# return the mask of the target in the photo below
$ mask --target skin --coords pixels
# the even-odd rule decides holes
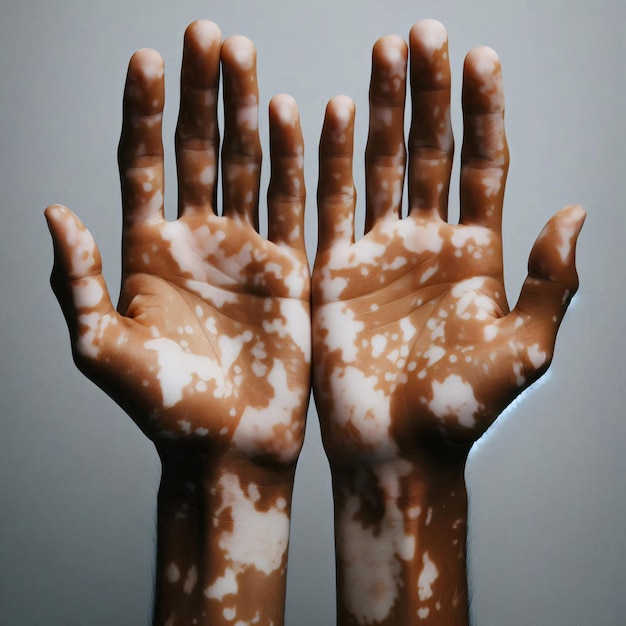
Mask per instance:
[[[310,282],[303,237],[304,192],[302,135],[296,103],[290,96],[278,95],[269,103],[271,176],[268,194],[268,238],[257,233],[261,156],[257,122],[258,92],[255,48],[246,37],[222,39],[220,29],[209,21],[191,23],[185,34],[176,147],[179,188],[178,220],[166,221],[163,210],[163,155],[161,125],[164,97],[163,61],[155,50],[141,49],[131,58],[125,88],[119,159],[123,209],[122,282],[118,310],[113,307],[102,273],[101,258],[92,235],[69,209],[55,204],[45,210],[56,253],[51,282],[68,324],[76,366],[119,404],[154,443],[163,465],[158,500],[158,541],[154,624],[170,626],[196,624],[253,624],[278,626],[283,623],[290,507],[295,466],[302,443],[310,386]],[[225,120],[222,147],[223,212],[218,214],[216,174],[220,147],[217,114],[220,67],[223,74]]]
[[[531,250],[528,275],[514,309],[509,308],[504,290],[501,231],[503,198],[509,158],[503,122],[504,104],[500,62],[495,52],[485,46],[471,50],[464,61],[463,82],[464,129],[460,181],[460,224],[447,223],[447,203],[454,146],[450,121],[450,72],[445,27],[432,19],[413,26],[408,45],[398,36],[383,37],[374,45],[370,91],[370,122],[366,156],[366,216],[364,237],[355,242],[354,221],[356,195],[352,178],[354,103],[342,95],[328,103],[319,147],[319,243],[312,280],[313,389],[333,478],[339,625],[465,624],[469,623],[465,552],[467,509],[464,469],[469,449],[513,399],[546,371],[552,357],[557,330],[578,284],[574,247],[586,213],[578,206],[566,207],[551,218]],[[408,59],[410,63],[411,123],[407,150],[403,131]],[[408,174],[408,216],[400,215],[405,170]]]

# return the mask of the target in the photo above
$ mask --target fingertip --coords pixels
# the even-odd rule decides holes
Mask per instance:
[[[45,209],[44,214],[49,229],[54,241],[61,241],[64,233],[70,233],[75,232],[79,229],[85,229],[81,220],[69,209],[63,205],[59,204],[52,204]],[[73,242],[68,239],[68,244]]]
[[[572,222],[575,226],[578,234],[582,228],[587,217],[587,213],[583,207],[577,204],[573,204],[565,207],[559,212],[564,214],[568,220]]]
[[[426,53],[433,53],[443,48],[446,44],[448,40],[448,35],[445,26],[437,20],[428,18],[417,22],[412,26],[409,35],[409,41],[412,49],[419,49]]]
[[[130,60],[124,94],[124,105],[130,112],[145,115],[161,113],[164,105],[164,65],[163,58],[156,50],[149,48],[143,48],[134,53]]]
[[[471,50],[465,57],[463,79],[463,106],[465,113],[477,113],[481,114],[504,111],[504,94],[502,82],[502,70],[499,57],[493,49],[487,46],[479,46]]]
[[[49,224],[59,222],[69,211],[69,209],[63,205],[59,204],[53,204],[46,207],[44,211],[44,215],[48,223]]]
[[[334,121],[344,126],[347,126],[355,115],[355,104],[350,97],[343,95],[337,95],[332,98],[329,101],[326,108],[326,118]]]
[[[370,87],[370,102],[374,104],[381,103],[388,104],[392,102],[396,104],[404,104],[405,94],[405,82],[407,69],[408,47],[402,38],[396,35],[388,35],[379,39],[374,45],[372,52],[372,69]]]
[[[500,60],[498,55],[494,49],[488,46],[482,45],[474,48],[469,51],[465,58],[465,68],[478,77],[482,77],[486,80],[500,68]]]
[[[142,79],[146,81],[153,81],[161,79],[164,74],[164,61],[159,52],[151,48],[143,48],[136,51],[132,56],[129,63],[129,70],[136,79]]]
[[[403,38],[398,35],[393,34],[381,37],[375,43],[372,50],[373,57],[375,61],[379,59],[385,61],[387,65],[395,69],[401,70],[405,66],[408,53],[408,47]]]
[[[221,56],[222,62],[230,66],[236,67],[241,70],[251,70],[255,66],[256,60],[256,50],[252,41],[248,38],[242,35],[232,35],[224,40],[221,47]]]
[[[188,25],[185,31],[184,39],[185,45],[192,45],[206,51],[215,45],[221,43],[222,38],[222,34],[221,30],[217,24],[209,20],[196,20]]]
[[[270,101],[269,108],[270,122],[274,122],[284,126],[288,126],[295,127],[299,120],[299,113],[296,100],[291,95],[284,93],[275,95]]]

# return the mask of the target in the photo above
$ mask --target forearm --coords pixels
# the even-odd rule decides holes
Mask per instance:
[[[277,467],[251,461],[241,455],[230,453],[220,455],[179,451],[175,454],[162,454],[163,469],[158,501],[158,541],[154,622],[155,626],[208,625],[231,624],[239,622],[278,626],[284,623],[285,588],[291,500],[294,467]]]
[[[398,459],[385,463],[333,468],[337,566],[338,626],[367,624],[400,626],[413,624],[454,626],[468,624],[468,609],[465,553],[467,502],[463,474],[464,462],[448,465],[439,459],[421,457],[417,460]]]

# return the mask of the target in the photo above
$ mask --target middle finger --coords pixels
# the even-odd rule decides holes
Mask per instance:
[[[258,130],[258,105],[259,95],[256,70],[256,51],[251,41],[243,36],[231,36],[222,43],[221,57],[224,85],[224,118],[225,122],[224,141],[222,149],[223,195],[224,216],[241,218],[258,228],[258,207],[261,160],[262,156]]]

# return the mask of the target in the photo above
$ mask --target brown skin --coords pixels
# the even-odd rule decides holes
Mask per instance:
[[[557,330],[578,283],[575,265],[575,243],[586,214],[579,206],[563,209],[550,220],[531,251],[528,276],[514,310],[509,310],[503,282],[501,225],[505,182],[509,159],[503,121],[504,107],[500,62],[489,48],[476,48],[466,56],[463,79],[464,134],[461,161],[461,217],[458,226],[445,221],[454,146],[450,121],[450,74],[446,33],[441,24],[428,19],[413,26],[408,45],[398,37],[384,37],[374,45],[370,91],[370,129],[366,152],[366,225],[364,238],[354,243],[355,194],[352,173],[354,106],[348,98],[338,96],[328,104],[320,143],[319,242],[313,277],[313,389],[334,484],[339,625],[468,624],[465,542],[467,510],[464,470],[469,449],[513,399],[546,371],[552,356]],[[412,122],[408,142],[408,216],[401,218],[401,192],[407,163],[403,122],[408,56],[410,60]]]
[[[75,360],[79,368],[119,404],[154,443],[164,466],[158,501],[158,544],[154,625],[224,624],[239,620],[277,626],[284,621],[288,522],[271,538],[254,527],[268,513],[282,520],[289,516],[295,466],[302,443],[310,386],[309,310],[310,282],[303,237],[304,192],[302,137],[296,103],[287,95],[276,96],[269,105],[272,173],[268,194],[268,239],[257,234],[261,155],[257,123],[258,92],[255,49],[249,40],[234,36],[222,42],[218,26],[206,21],[191,24],[185,35],[181,87],[181,104],[176,136],[179,195],[178,220],[166,222],[163,210],[163,154],[161,124],[164,99],[163,60],[154,50],[140,50],[130,60],[125,90],[119,160],[124,220],[122,247],[122,287],[117,312],[112,305],[102,274],[100,255],[91,235],[73,213],[57,204],[45,210],[56,251],[51,281],[68,323]],[[236,557],[229,553],[229,537],[246,529],[274,559]],[[222,145],[223,213],[218,216],[216,175],[220,145],[217,116],[220,65],[224,79],[225,125]],[[218,582],[229,575],[230,586]]]

